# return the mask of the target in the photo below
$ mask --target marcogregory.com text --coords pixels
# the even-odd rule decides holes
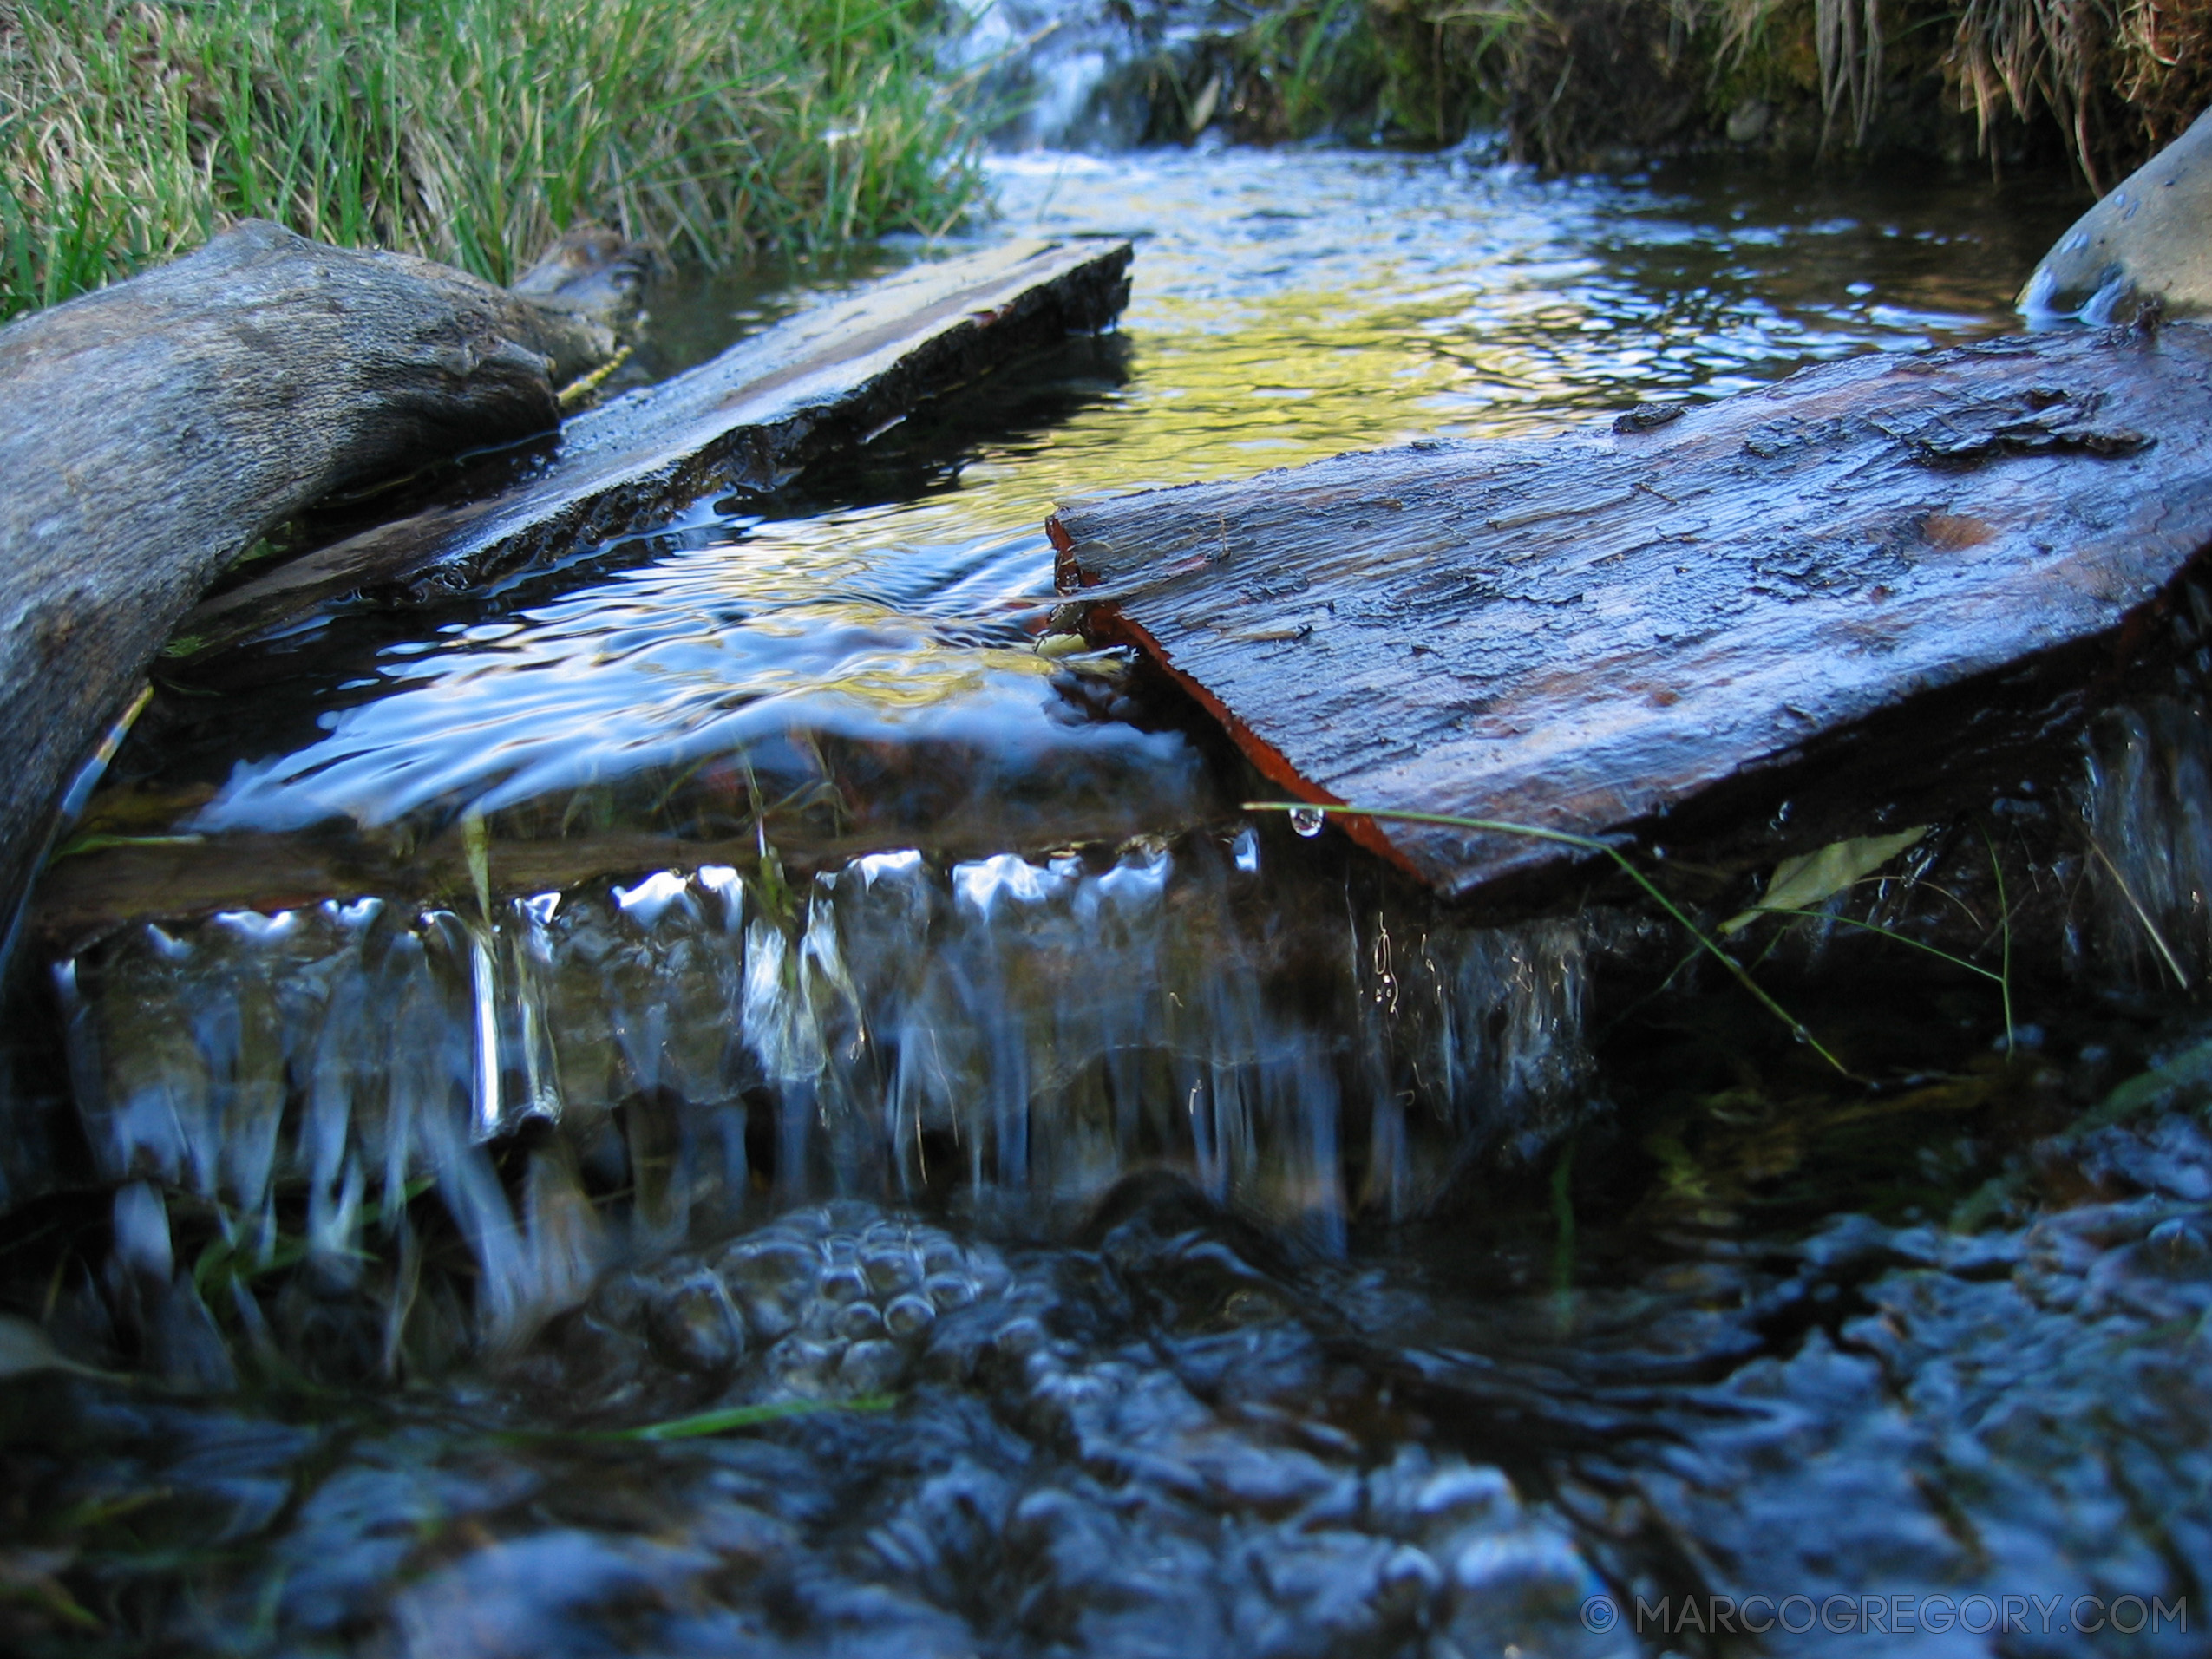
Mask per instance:
[[[1636,1635],[1807,1633],[1816,1629],[1832,1633],[1908,1634],[1961,1630],[1975,1634],[2097,1634],[2109,1630],[2123,1635],[2189,1630],[2187,1599],[2137,1596],[1973,1594],[1690,1596],[1634,1599],[1628,1604],[1607,1596],[1590,1597],[1580,1607],[1585,1627],[1600,1634],[1626,1624]]]

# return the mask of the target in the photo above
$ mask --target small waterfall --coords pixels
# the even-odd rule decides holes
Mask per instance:
[[[979,82],[983,95],[1012,112],[995,135],[1001,147],[1103,152],[1129,148],[1149,139],[1194,135],[1221,102],[1221,84],[1212,66],[1233,36],[1252,25],[1252,15],[1207,0],[1141,0],[1127,5],[1084,4],[1079,0],[966,0],[969,25],[959,36],[959,65]]]
[[[969,0],[970,25],[959,37],[958,52],[965,71],[981,80],[983,95],[1015,112],[998,133],[998,143],[1014,148],[1118,149],[1142,140],[1150,109],[1142,90],[1119,85],[1147,46],[1133,14],[1117,15],[1117,8],[1070,4],[1068,0]]]
[[[2212,726],[2200,698],[2157,697],[2109,710],[2090,732],[2084,805],[2090,848],[2087,867],[2094,894],[2093,945],[2101,962],[2144,984],[2202,983],[2212,965]]]
[[[1011,852],[941,866],[909,850],[787,884],[771,855],[752,871],[717,865],[476,905],[415,910],[370,898],[127,930],[56,969],[76,1101],[102,1179],[121,1191],[180,1194],[209,1207],[231,1251],[264,1264],[296,1252],[324,1290],[357,1289],[373,1261],[387,1300],[386,1359],[401,1349],[420,1254],[409,1201],[433,1188],[472,1259],[477,1339],[501,1343],[579,1299],[617,1249],[660,1248],[766,1213],[836,1197],[964,1205],[1016,1227],[1056,1227],[1135,1167],[1176,1168],[1224,1203],[1335,1247],[1354,1213],[1412,1214],[1480,1147],[1557,1128],[1583,1080],[1581,934],[1572,921],[1479,930],[1321,886],[1300,871],[1297,903],[1267,889],[1259,833],[1251,826],[1028,859]],[[156,1254],[142,1218],[130,1231],[138,1258]]]

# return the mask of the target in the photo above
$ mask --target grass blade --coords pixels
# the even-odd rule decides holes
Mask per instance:
[[[1842,1077],[1860,1081],[1848,1068],[1750,976],[1749,972],[1652,883],[1618,847],[1607,839],[1500,820],[1352,805],[1319,805],[1308,802],[1246,802],[1245,810],[1319,813],[1431,825],[1515,836],[1576,847],[1609,859],[1692,938],[1702,950],[1717,959],[1749,994]]]

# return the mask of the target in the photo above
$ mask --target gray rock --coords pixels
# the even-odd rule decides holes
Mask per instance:
[[[2097,325],[2129,319],[2143,302],[2158,301],[2169,316],[2212,312],[2212,111],[2206,112],[2183,134],[2083,215],[2040,262],[2019,297],[2018,308],[2033,322],[2073,317]]]

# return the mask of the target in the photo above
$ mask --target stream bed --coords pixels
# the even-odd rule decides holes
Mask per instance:
[[[130,918],[17,964],[0,1173],[0,1647],[41,1654],[1530,1656],[1655,1653],[2205,1653],[2212,1538],[2212,1028],[2193,989],[2212,966],[2212,763],[2196,655],[2169,685],[2059,741],[1893,865],[1744,953],[1849,1077],[1716,972],[1666,918],[1607,889],[1579,911],[1486,926],[1444,911],[1324,830],[1242,807],[1272,793],[1174,689],[1116,652],[1039,653],[1054,598],[1044,519],[1070,495],[1227,477],[1417,438],[1550,432],[1652,399],[1726,395],[1823,358],[2001,333],[2020,280],[2080,205],[2055,180],[1793,180],[1714,166],[1548,180],[1477,155],[1217,148],[997,158],[1000,233],[1121,232],[1139,239],[1122,326],[985,379],[768,495],[724,498],[463,599],[363,598],[158,680],[69,851],[173,837],[228,900],[180,915],[149,892]],[[685,285],[655,297],[647,371],[678,369],[834,284],[802,277],[772,286]],[[1711,920],[1757,892],[1738,872],[1660,872]],[[430,879],[419,852],[446,836],[468,848],[466,878]]]

